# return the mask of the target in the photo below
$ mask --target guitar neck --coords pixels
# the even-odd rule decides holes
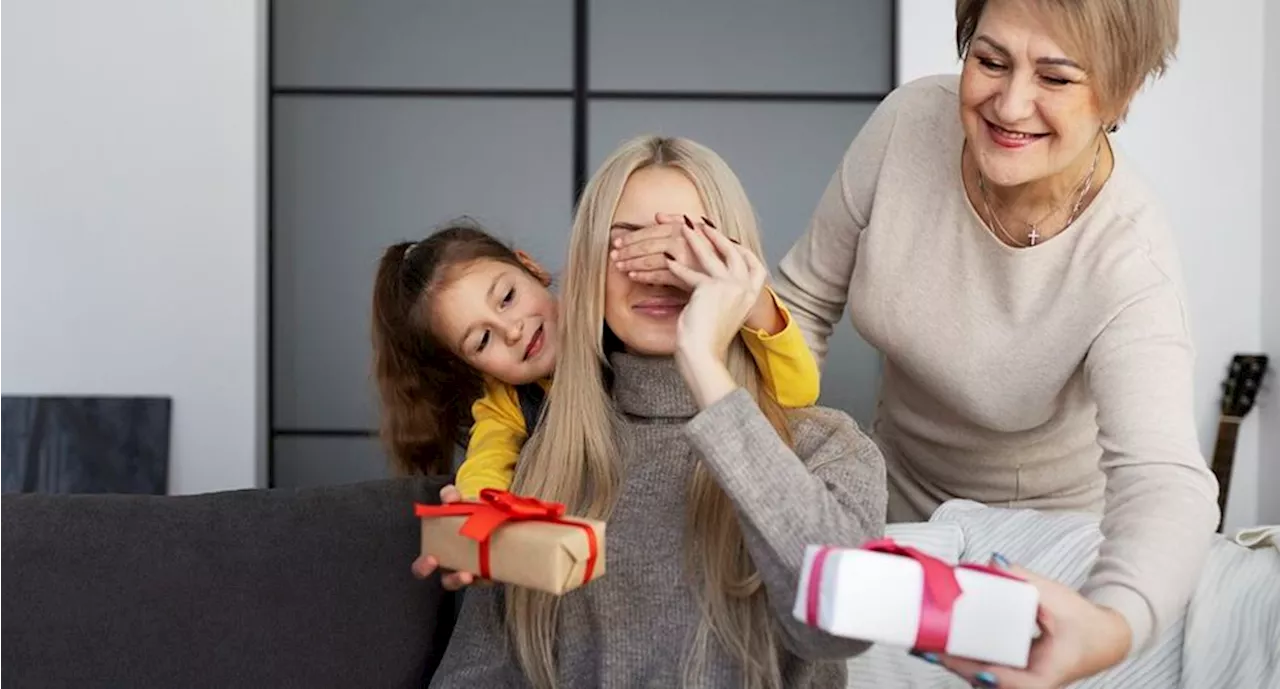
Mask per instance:
[[[1218,503],[1220,514],[1224,517],[1230,486],[1236,444],[1241,418],[1222,416],[1219,421],[1214,453],[1211,465],[1211,469],[1219,484],[1219,492]]]

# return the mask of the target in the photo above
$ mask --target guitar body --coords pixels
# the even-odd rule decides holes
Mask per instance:
[[[1233,471],[1235,452],[1240,424],[1252,409],[1268,367],[1268,357],[1264,355],[1252,355],[1238,354],[1233,357],[1226,379],[1222,382],[1223,396],[1215,446],[1210,467],[1219,484],[1218,504],[1220,512],[1219,532],[1221,532],[1226,512]]]

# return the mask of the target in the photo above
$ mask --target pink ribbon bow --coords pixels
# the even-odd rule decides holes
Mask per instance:
[[[954,568],[945,562],[911,547],[900,545],[887,537],[865,543],[860,549],[907,557],[920,562],[923,572],[923,588],[919,624],[913,649],[922,652],[946,653],[954,603],[963,592],[955,576],[955,568],[964,568],[1017,580],[1023,580],[1008,572],[980,564],[962,564]],[[823,567],[828,556],[835,548],[826,545],[815,554],[806,592],[806,618],[809,626],[817,626]]]

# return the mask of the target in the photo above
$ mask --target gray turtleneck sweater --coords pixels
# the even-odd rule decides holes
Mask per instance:
[[[884,463],[878,449],[845,413],[817,408],[792,412],[793,449],[785,445],[748,394],[740,389],[700,412],[672,360],[614,355],[614,406],[622,420],[618,429],[624,472],[620,498],[607,527],[605,576],[562,597],[557,648],[559,687],[681,687],[684,655],[699,621],[700,610],[685,567],[686,488],[700,456],[738,509],[748,550],[761,575],[778,630],[780,663],[785,687],[845,687],[846,659],[862,652],[868,645],[831,636],[793,620],[792,613],[806,543],[856,546],[883,533],[887,495]],[[527,685],[506,639],[503,623],[503,586],[468,589],[458,627],[431,687],[507,687]],[[713,643],[697,687],[738,687],[742,685],[739,662]]]

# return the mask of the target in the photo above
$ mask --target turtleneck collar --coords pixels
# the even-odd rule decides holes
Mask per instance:
[[[699,412],[696,401],[678,370],[673,357],[649,357],[620,352],[610,354],[610,362],[612,366],[612,396],[619,411],[630,416],[645,418],[689,419]]]

